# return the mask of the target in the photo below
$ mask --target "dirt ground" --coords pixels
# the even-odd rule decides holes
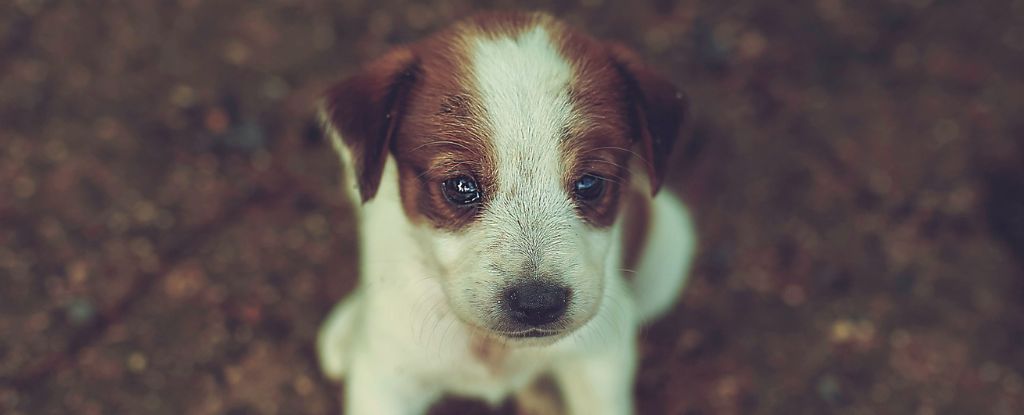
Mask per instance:
[[[1024,0],[820,0],[813,2],[714,1],[619,3],[603,0],[532,2],[445,0],[417,3],[391,0],[163,1],[75,1],[15,0],[0,4],[0,414],[338,414],[338,387],[318,374],[311,342],[328,308],[355,284],[353,224],[338,188],[338,166],[311,118],[311,105],[319,92],[389,46],[419,37],[477,9],[544,8],[597,35],[629,42],[687,92],[693,105],[689,139],[675,154],[669,187],[683,193],[697,214],[702,251],[683,301],[671,314],[644,331],[636,396],[641,414],[1024,414]],[[476,403],[449,402],[435,413],[489,413]]]

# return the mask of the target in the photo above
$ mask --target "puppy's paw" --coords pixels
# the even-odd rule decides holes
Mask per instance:
[[[346,367],[342,354],[338,352],[338,348],[332,346],[322,338],[318,343],[318,351],[320,367],[321,372],[329,379],[339,381],[343,378]]]
[[[347,354],[351,353],[350,344],[356,322],[356,304],[359,298],[353,295],[340,303],[334,308],[320,330],[317,341],[317,352],[321,370],[327,378],[334,380],[340,380],[344,375],[347,368]]]

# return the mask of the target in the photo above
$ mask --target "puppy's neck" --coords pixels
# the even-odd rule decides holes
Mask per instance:
[[[422,265],[423,255],[420,244],[415,240],[416,227],[403,211],[398,185],[398,174],[395,160],[390,156],[385,165],[380,187],[376,196],[365,203],[361,203],[356,190],[354,179],[348,181],[349,197],[359,222],[359,238],[361,245],[361,282],[371,285],[383,284],[388,285],[408,283],[410,279],[422,279],[429,276],[420,275],[424,270]]]

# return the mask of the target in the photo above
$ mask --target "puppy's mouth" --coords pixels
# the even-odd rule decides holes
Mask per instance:
[[[489,334],[503,343],[509,346],[522,346],[526,347],[533,346],[545,346],[553,344],[564,338],[571,330],[559,329],[561,330],[534,328],[513,331],[501,330],[489,330]]]
[[[541,338],[556,336],[564,332],[557,330],[546,330],[534,328],[525,330],[512,332],[499,332],[499,334],[505,337],[516,339]]]
[[[573,331],[562,328],[537,328],[513,329],[508,327],[498,328],[485,328],[478,326],[471,325],[477,334],[499,341],[507,345],[512,345],[527,346],[532,345],[536,346],[552,344]]]

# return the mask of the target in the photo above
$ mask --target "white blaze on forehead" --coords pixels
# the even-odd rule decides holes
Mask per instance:
[[[497,268],[516,269],[523,263],[531,263],[540,268],[552,268],[555,274],[564,275],[573,264],[554,258],[569,258],[567,248],[576,237],[572,230],[578,223],[576,211],[562,180],[564,170],[561,140],[573,113],[568,90],[573,74],[572,66],[560,53],[548,30],[538,24],[515,35],[476,38],[470,51],[471,68],[495,156],[496,188],[491,190],[489,202],[480,222],[490,235],[500,235],[491,240],[492,248],[507,254],[493,260]]]
[[[481,36],[472,43],[471,58],[472,71],[484,111],[497,157],[499,185],[515,185],[524,180],[533,181],[522,176],[539,176],[546,184],[561,177],[560,139],[572,113],[568,90],[573,71],[569,62],[561,55],[546,29],[538,25],[514,35],[488,38]]]

